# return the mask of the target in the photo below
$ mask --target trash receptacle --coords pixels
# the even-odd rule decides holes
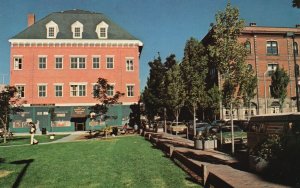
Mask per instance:
[[[44,136],[46,133],[46,128],[42,128],[42,131],[41,131]]]

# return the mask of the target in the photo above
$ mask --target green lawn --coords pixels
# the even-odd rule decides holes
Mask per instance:
[[[11,139],[7,139],[7,143],[3,143],[3,138],[0,138],[0,146],[15,145],[31,144],[30,143],[30,135],[26,136],[15,136]],[[54,139],[52,140],[50,140],[50,136],[48,135],[35,135],[35,137],[34,138],[39,141],[39,143],[51,142],[53,141],[64,137],[68,135],[55,135]]]
[[[152,147],[151,143],[145,141],[143,137],[137,136],[129,136],[131,137],[116,138],[100,141],[95,140],[66,143],[61,143],[42,145],[11,147],[0,147],[0,178],[0,187],[44,187],[127,187],[196,187],[200,186],[191,181],[188,175],[178,167],[159,150]]]

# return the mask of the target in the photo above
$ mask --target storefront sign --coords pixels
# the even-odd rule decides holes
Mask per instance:
[[[72,117],[86,117],[86,111],[85,107],[74,107],[72,115]]]

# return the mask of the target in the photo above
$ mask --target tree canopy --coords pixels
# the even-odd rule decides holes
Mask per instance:
[[[287,88],[289,81],[289,77],[285,70],[282,68],[278,67],[271,77],[271,96],[277,99],[279,99],[280,109],[282,111],[283,104],[285,99],[287,95]]]

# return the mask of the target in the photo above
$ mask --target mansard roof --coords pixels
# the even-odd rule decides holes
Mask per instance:
[[[72,24],[77,21],[83,24],[83,28],[82,39],[93,39],[104,40],[98,38],[97,33],[95,32],[97,25],[103,21],[109,25],[108,35],[107,39],[116,40],[139,40],[133,36],[101,13],[92,12],[83,10],[79,10],[75,9],[76,10],[68,10],[60,12],[56,12],[52,13],[38,21],[13,37],[11,39],[47,39],[47,35],[46,24],[52,21],[58,25],[59,31],[55,39],[73,39],[73,34],[71,28]]]

